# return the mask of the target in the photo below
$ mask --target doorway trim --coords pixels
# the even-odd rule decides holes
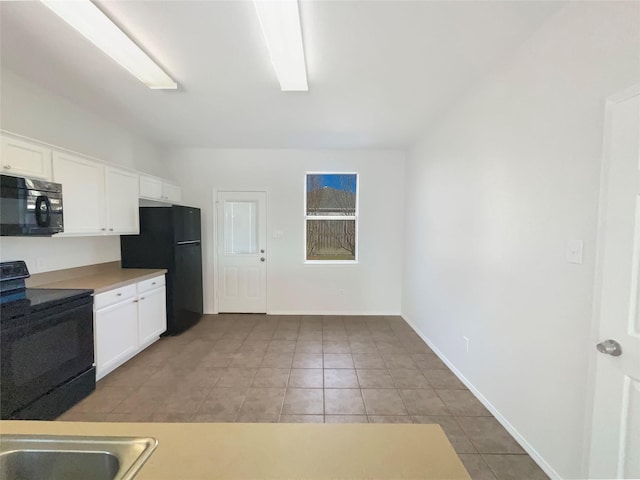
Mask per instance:
[[[270,243],[269,241],[271,228],[270,227],[269,202],[270,195],[269,188],[229,188],[213,187],[212,206],[212,231],[211,254],[213,259],[209,272],[213,288],[213,314],[219,314],[219,301],[218,297],[219,289],[219,284],[217,275],[218,269],[218,230],[219,228],[218,221],[217,194],[227,192],[265,193],[266,199],[265,205],[266,227],[266,235],[265,242],[267,254],[270,254]],[[271,313],[270,305],[269,291],[270,277],[270,261],[266,261],[266,283],[265,287],[266,303],[266,315]]]
[[[599,338],[601,319],[600,314],[604,259],[605,211],[604,207],[607,194],[607,180],[611,160],[610,156],[612,113],[613,107],[617,104],[640,94],[640,84],[636,84],[609,96],[605,99],[603,135],[601,158],[599,196],[598,197],[598,215],[595,254],[592,310],[589,341],[589,346],[595,346]],[[597,357],[596,349],[594,347],[588,358],[587,403],[586,401],[582,454],[581,477],[589,479],[590,471],[591,446],[593,433],[593,419],[595,404],[595,400]]]

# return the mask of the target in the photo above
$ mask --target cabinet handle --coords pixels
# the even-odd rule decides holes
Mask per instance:
[[[122,293],[117,293],[117,296],[120,296],[118,297],[122,296]]]
[[[106,231],[106,228],[101,228],[101,231]]]
[[[146,298],[144,297],[140,297],[140,300],[144,300]]]
[[[114,231],[114,229],[113,228],[109,228],[109,231]]]
[[[12,168],[11,165],[7,165],[9,164],[3,166],[3,168],[7,170],[10,170]]]
[[[138,301],[139,300],[135,299],[134,298],[133,303],[137,303]]]
[[[156,282],[152,282],[152,285],[156,285]]]

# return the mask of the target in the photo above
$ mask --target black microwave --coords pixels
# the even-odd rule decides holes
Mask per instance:
[[[57,233],[63,232],[63,218],[62,185],[34,179],[0,175],[0,236],[50,236]]]

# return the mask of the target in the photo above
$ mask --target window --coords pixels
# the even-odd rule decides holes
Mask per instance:
[[[357,262],[358,200],[358,175],[354,173],[308,173],[306,176],[305,217],[306,247],[306,261],[310,263],[325,262]]]

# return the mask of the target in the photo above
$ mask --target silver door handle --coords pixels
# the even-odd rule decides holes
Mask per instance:
[[[622,350],[621,346],[617,341],[610,339],[604,341],[597,344],[596,347],[599,352],[605,354],[615,356],[619,356],[622,354]]]
[[[265,262],[265,257],[261,257],[260,260],[261,262]]]

